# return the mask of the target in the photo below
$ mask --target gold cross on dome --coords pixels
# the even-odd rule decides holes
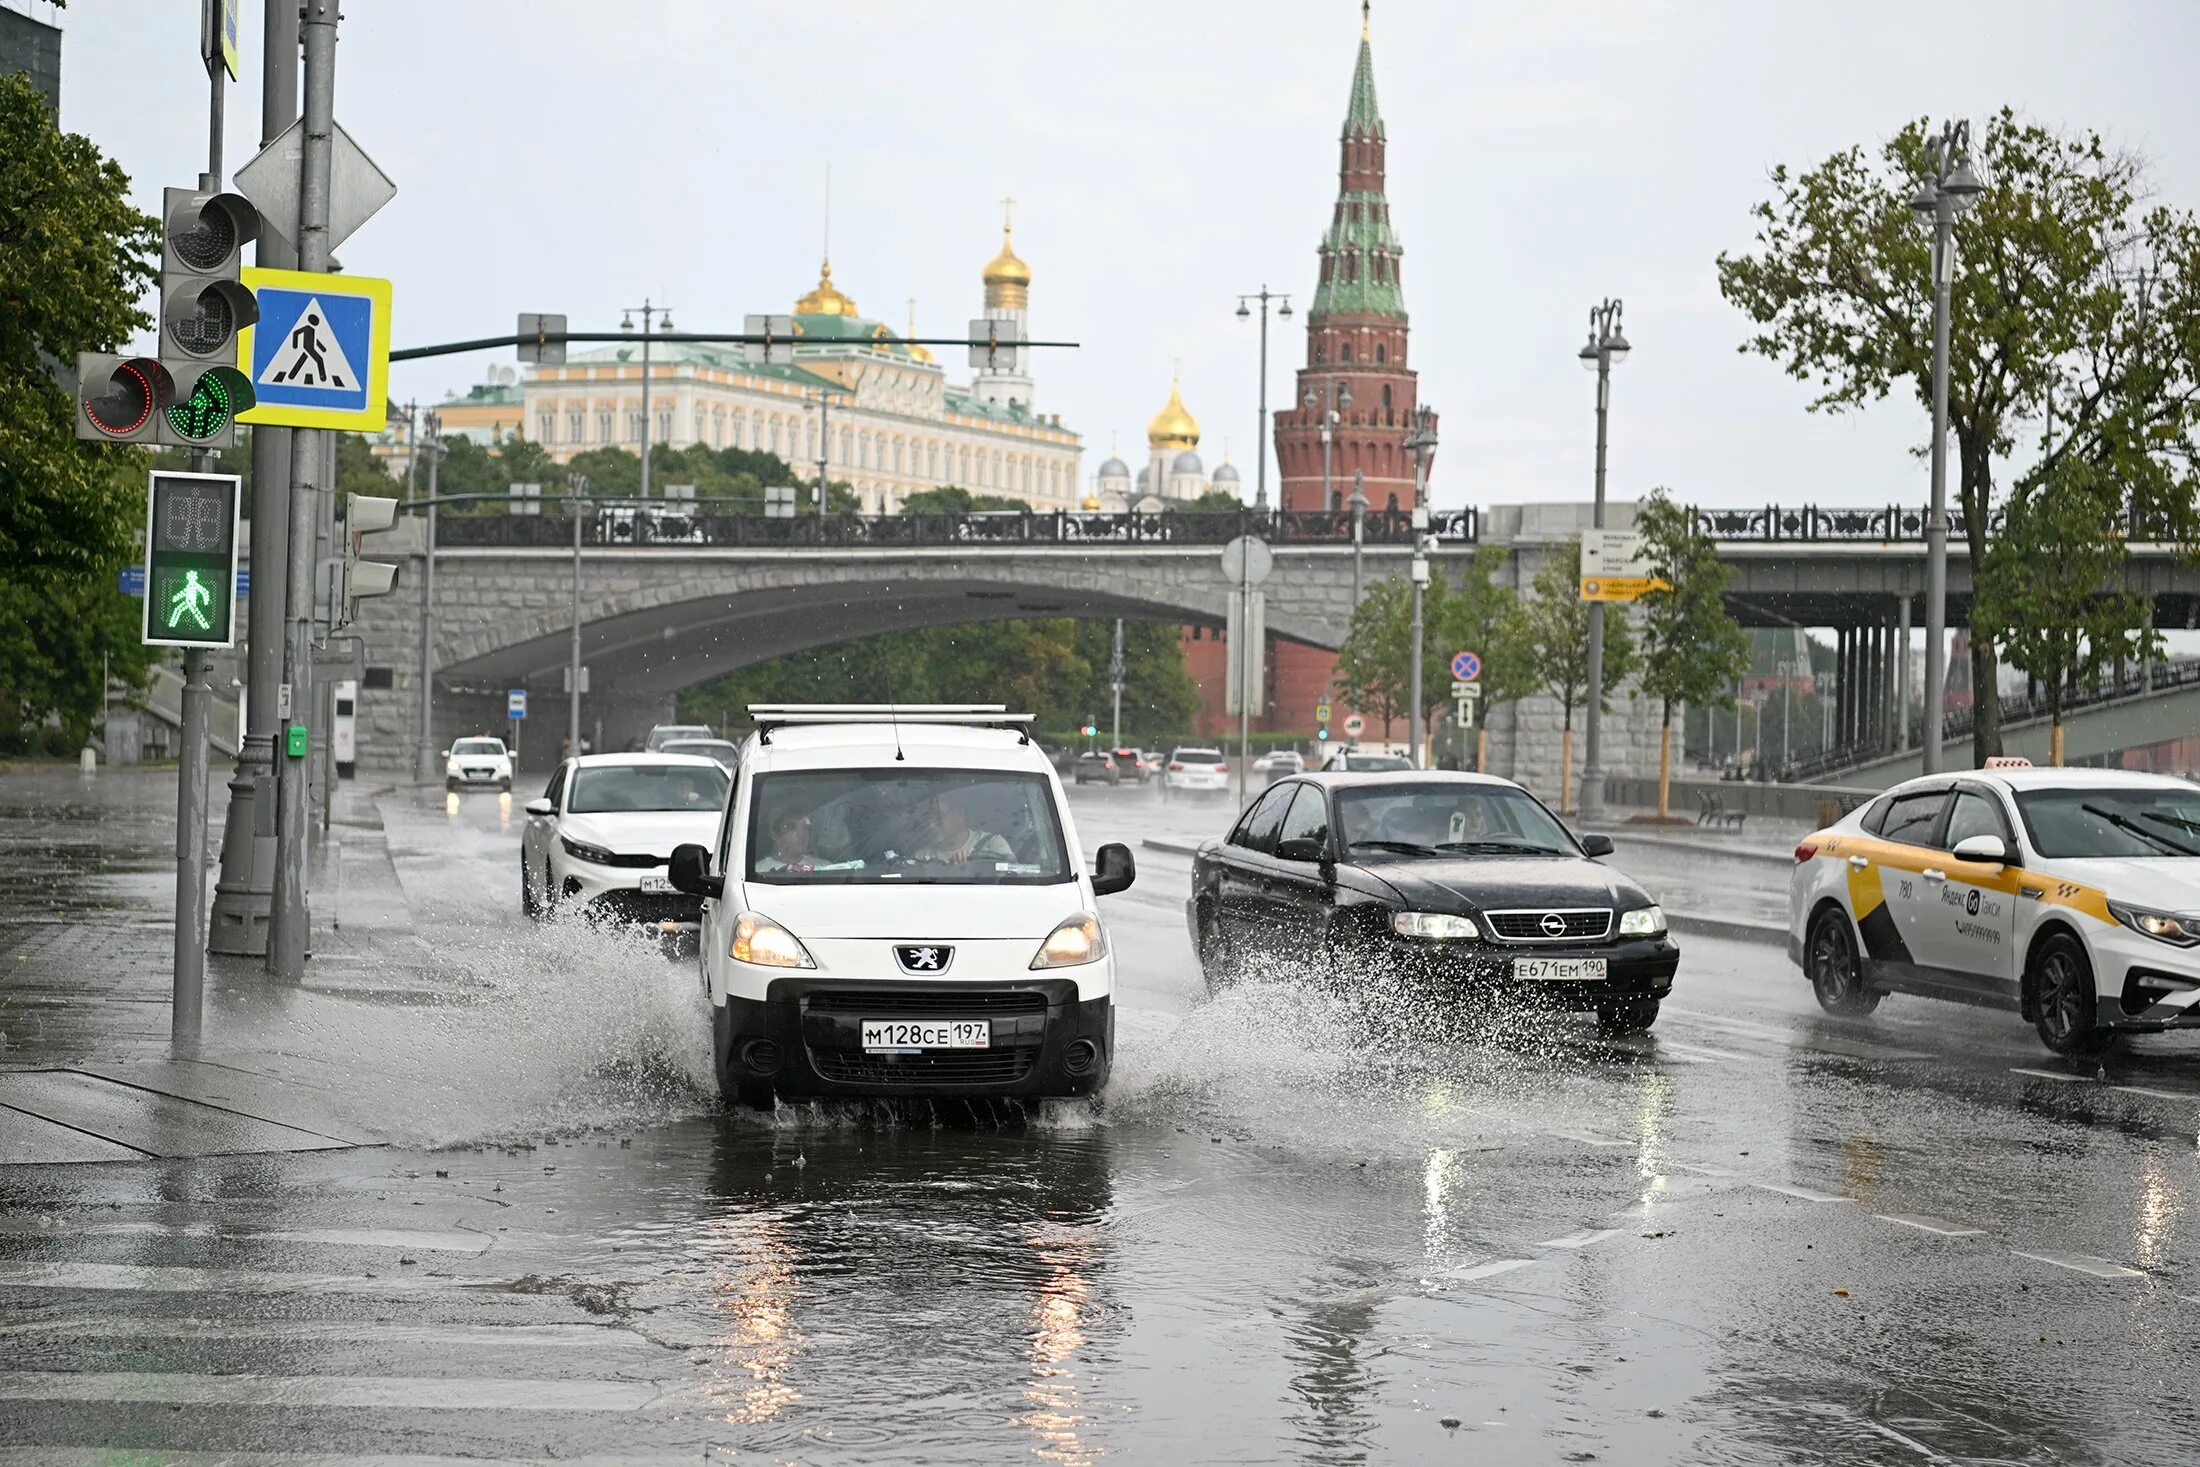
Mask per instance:
[[[1004,235],[1012,230],[1012,209],[1018,201],[1011,197],[1004,197],[1001,201],[1004,207]]]

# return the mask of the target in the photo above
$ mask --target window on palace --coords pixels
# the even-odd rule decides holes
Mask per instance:
[[[781,451],[781,425],[779,420],[775,418],[770,423],[770,451],[776,454]]]
[[[554,435],[555,417],[553,413],[546,412],[538,415],[539,438],[546,443],[552,440]]]
[[[672,415],[670,411],[660,411],[657,416],[657,436],[659,441],[669,442],[672,436]]]
[[[613,414],[607,410],[599,413],[597,426],[599,441],[609,443],[613,441]]]
[[[905,446],[902,440],[896,439],[893,445],[893,470],[897,475],[905,472],[904,460]]]
[[[583,433],[584,415],[579,412],[571,412],[568,416],[568,427],[569,441],[576,443],[583,441]]]
[[[939,475],[939,452],[937,444],[929,444],[926,451],[926,478],[936,481]]]

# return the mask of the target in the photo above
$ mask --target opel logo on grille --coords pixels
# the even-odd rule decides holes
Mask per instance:
[[[930,944],[898,944],[893,949],[898,966],[904,971],[911,973],[939,973],[947,968],[954,950],[951,946]]]
[[[1564,917],[1555,912],[1543,914],[1538,924],[1542,932],[1549,937],[1559,937],[1564,935],[1567,925]]]

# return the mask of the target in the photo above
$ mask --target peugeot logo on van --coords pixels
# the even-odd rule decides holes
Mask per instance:
[[[906,973],[938,973],[944,971],[951,960],[954,949],[950,946],[930,944],[899,944],[893,950],[898,966]]]

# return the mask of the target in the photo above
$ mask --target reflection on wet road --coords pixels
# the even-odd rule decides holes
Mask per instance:
[[[2199,1455],[2200,1280],[2193,1244],[2200,1045],[2143,1039],[2094,1076],[2047,1061],[2015,1018],[1896,1000],[1863,1024],[1827,1021],[1778,951],[1692,938],[1674,1001],[1653,1036],[1607,1042],[1576,1020],[1488,1021],[1431,1038],[1363,1005],[1256,982],[1206,1000],[1181,926],[1186,862],[1142,851],[1140,887],[1107,907],[1125,973],[1117,1079],[1104,1103],[1020,1116],[806,1105],[768,1118],[720,1114],[706,1097],[696,975],[631,942],[518,917],[512,816],[484,796],[382,801],[391,856],[430,953],[418,969],[370,976],[437,1002],[321,998],[283,1043],[328,1072],[332,1106],[378,1100],[402,1148],[0,1171],[0,1463],[142,1460],[298,1460],[334,1456],[814,1461],[2184,1463]],[[1200,819],[1125,789],[1079,797],[1084,845]]]

